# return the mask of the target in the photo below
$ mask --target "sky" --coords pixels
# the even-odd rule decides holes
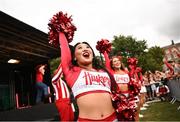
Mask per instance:
[[[107,39],[111,42],[114,38],[114,36],[124,35],[125,36],[131,36],[139,40],[147,40],[148,49],[153,46],[159,46],[161,47],[170,45],[172,39],[176,43],[180,43],[180,0],[0,0],[0,10],[13,17],[46,33],[49,32],[47,23],[48,24],[53,15],[60,11],[69,15],[67,16],[72,16],[73,21],[71,22],[78,28],[74,35],[74,40],[70,44],[74,45],[76,43],[80,41],[85,41],[89,42],[95,51],[96,42],[102,39]]]

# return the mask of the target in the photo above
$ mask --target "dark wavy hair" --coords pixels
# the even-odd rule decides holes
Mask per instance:
[[[71,50],[72,60],[72,64],[76,66],[78,66],[77,61],[73,59],[75,59],[75,51],[76,47],[80,44],[85,44],[89,46],[93,53],[93,58],[92,65],[93,63],[93,68],[98,69],[100,69],[102,66],[99,65],[101,64],[99,59],[95,56],[94,50],[92,48],[89,43],[85,42],[79,42],[77,43],[73,46]]]
[[[73,65],[78,66],[77,62],[74,60],[75,56],[75,49],[78,45],[84,43],[82,44],[87,44],[91,49],[93,53],[93,59],[92,64],[93,62],[93,68],[100,70],[99,69],[106,71],[104,72],[108,72],[107,73],[110,78],[111,82],[111,88],[112,92],[116,92],[116,91],[118,88],[117,84],[114,78],[113,74],[112,74],[103,66],[103,62],[98,58],[96,57],[94,51],[90,45],[88,44],[90,43],[84,42],[79,42],[75,44],[71,50],[72,59],[72,63]]]

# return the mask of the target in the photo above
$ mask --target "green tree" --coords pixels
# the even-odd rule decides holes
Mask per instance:
[[[146,41],[144,40],[136,40],[138,39],[131,37],[133,36],[125,36],[121,35],[119,36],[114,36],[114,40],[112,40],[112,44],[113,48],[111,53],[110,56],[113,55],[120,55],[124,57],[123,60],[124,64],[127,66],[127,58],[130,57],[136,57],[138,60],[138,66],[142,67],[143,71],[144,72],[150,70],[150,71],[161,70],[162,68],[163,60],[162,62],[163,56],[163,52],[161,48],[156,46],[148,49],[147,46]]]
[[[51,75],[53,75],[55,70],[57,69],[60,63],[60,58],[59,57],[57,58],[51,59],[50,62],[50,69]]]
[[[163,51],[160,47],[156,46],[150,48],[149,47],[148,52],[144,53],[144,55],[139,56],[139,65],[144,69],[142,70],[147,71],[149,70],[153,72],[156,70],[162,71],[160,70],[162,70],[163,60]]]
[[[161,47],[155,46],[150,48],[149,48],[148,52],[151,56],[152,54],[153,59],[159,64],[162,65],[163,63],[162,59],[163,59],[164,54],[163,53],[163,49],[159,48]]]
[[[110,52],[110,56],[115,55],[120,55],[125,58],[123,58],[123,62],[127,67],[127,58],[130,57],[136,57],[138,59],[139,56],[144,54],[144,50],[148,49],[147,48],[147,45],[145,40],[136,40],[136,38],[134,38],[131,36],[126,36],[128,37],[122,35],[118,36],[114,36],[114,40],[112,40],[112,44],[113,48],[111,54]]]
[[[143,54],[145,49],[147,49],[146,41],[144,40],[136,40],[136,38],[134,38],[131,36],[126,36],[128,37],[121,35],[119,36],[114,36],[114,40],[112,42],[113,50],[111,54],[112,55],[117,54],[121,54],[123,56],[128,57],[128,56],[132,57],[136,57]]]

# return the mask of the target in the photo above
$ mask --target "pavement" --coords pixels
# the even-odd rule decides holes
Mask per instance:
[[[145,102],[147,103],[147,104],[155,102],[160,102],[162,100],[158,99],[153,100]]]
[[[0,121],[55,121],[57,120],[58,122],[58,112],[54,103],[45,103],[47,104],[34,105],[34,106],[18,109],[16,109],[5,111],[0,112]]]

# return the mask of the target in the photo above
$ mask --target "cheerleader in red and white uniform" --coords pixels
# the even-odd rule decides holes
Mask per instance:
[[[110,59],[109,58],[107,52],[105,52],[104,55],[105,60],[106,64],[106,68],[110,70],[109,71],[113,74],[114,74],[114,76],[115,80],[119,87],[119,91],[124,95],[127,97],[129,96],[128,84],[130,80],[128,73],[128,70],[126,69],[121,61],[121,57],[119,56],[113,56],[110,61]]]
[[[71,55],[71,53],[65,34],[60,32],[59,35],[59,40],[61,51],[61,58],[62,70],[65,77],[65,79],[67,83],[70,87],[77,101],[77,103],[79,110],[79,114],[78,121],[117,121],[117,116],[116,118],[115,110],[112,104],[111,93],[111,82],[107,72],[97,69],[93,65],[93,59],[95,56],[93,51],[89,44],[85,42],[79,43],[77,43],[74,47],[73,55]]]
[[[117,84],[118,84],[119,92],[118,90],[119,95],[124,95],[123,99],[121,100],[126,99],[125,101],[129,101],[127,102],[131,104],[125,104],[128,106],[124,107],[124,110],[122,108],[120,112],[122,114],[122,118],[119,119],[122,121],[131,121],[135,120],[135,108],[136,106],[134,98],[130,99],[129,92],[129,86],[130,78],[128,72],[129,74],[127,67],[126,69],[121,61],[121,57],[119,56],[113,56],[110,60],[106,51],[103,53],[104,55],[106,67],[109,71],[110,72],[114,75],[114,78]],[[123,111],[127,111],[128,110],[130,110],[131,116],[132,116],[134,117],[126,116]]]
[[[89,44],[85,42],[78,43],[73,47],[73,51],[71,52],[68,42],[69,44],[73,39],[74,31],[76,31],[76,27],[71,23],[72,18],[67,16],[67,13],[63,15],[63,12],[59,12],[54,15],[48,24],[50,29],[49,36],[49,43],[53,44],[57,46],[60,44],[60,50],[62,71],[64,78],[66,82],[73,94],[76,100],[79,112],[77,121],[118,121],[116,113],[113,105],[111,96],[113,92],[113,86],[116,88],[115,82],[111,82],[111,75],[104,69],[99,69],[95,65],[96,61],[94,60],[95,56],[93,50]],[[58,69],[57,73],[60,70]],[[56,105],[58,106],[58,102]],[[56,81],[58,80],[53,80]],[[67,113],[62,113],[65,114]]]

